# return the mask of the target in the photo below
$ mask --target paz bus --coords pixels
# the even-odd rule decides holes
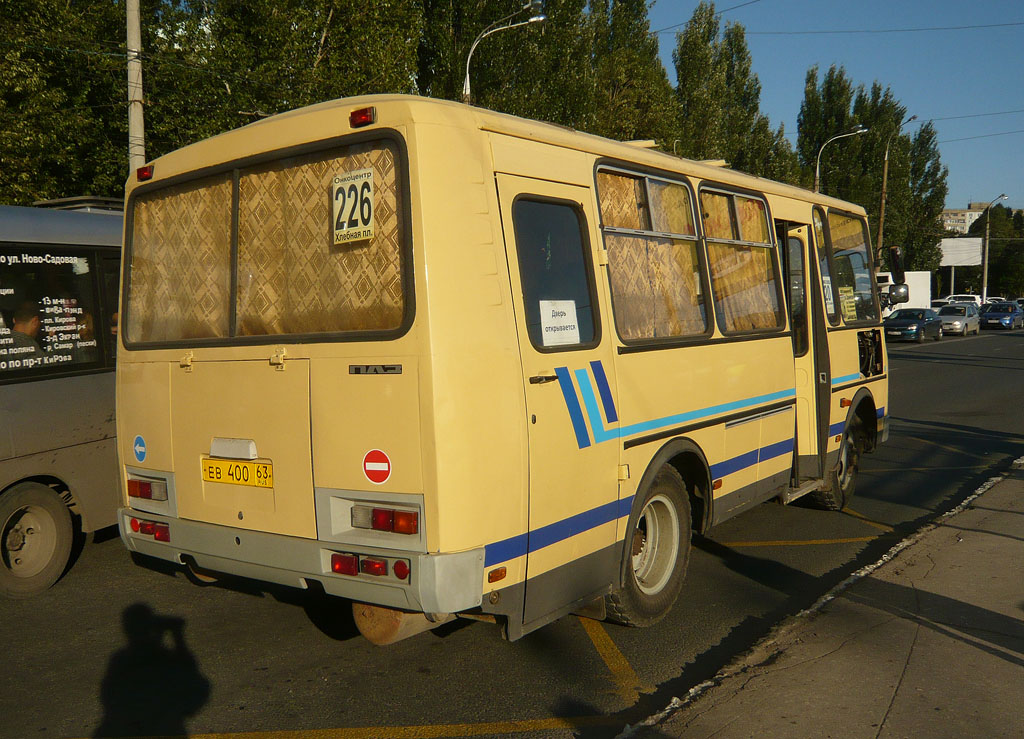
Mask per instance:
[[[96,198],[69,198],[46,203],[49,207],[0,206],[0,596],[27,597],[49,588],[67,568],[75,535],[113,526],[119,502],[118,463],[114,438],[114,356],[122,232],[122,202]]]
[[[878,295],[864,209],[851,203],[652,150],[451,102],[406,96],[369,96],[316,104],[201,141],[146,164],[128,182],[116,418],[123,489],[119,526],[127,548],[211,576],[222,573],[324,592],[352,600],[358,627],[372,642],[386,643],[458,616],[498,622],[511,640],[581,608],[627,624],[649,625],[667,614],[682,585],[692,532],[701,532],[768,499],[808,497],[823,508],[840,509],[853,492],[858,459],[887,438],[887,369],[880,303],[906,297]]]

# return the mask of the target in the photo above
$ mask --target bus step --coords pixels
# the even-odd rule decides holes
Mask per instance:
[[[789,488],[778,497],[783,504],[788,504],[813,491],[820,489],[824,481],[820,479],[812,479],[805,482],[797,488]]]

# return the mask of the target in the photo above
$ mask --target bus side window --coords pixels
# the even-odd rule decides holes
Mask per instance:
[[[815,244],[819,258],[819,266],[826,312],[829,322],[833,325],[838,325],[839,320],[828,255],[828,248],[825,236],[820,208],[813,211],[813,220],[815,240]]]
[[[513,205],[513,219],[528,331],[533,346],[540,350],[579,347],[596,343],[595,319],[593,313],[593,293],[583,242],[583,225],[577,210],[568,205],[519,198]]]

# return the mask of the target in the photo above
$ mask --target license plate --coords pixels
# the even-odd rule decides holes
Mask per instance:
[[[894,336],[898,336],[902,333],[901,332],[897,330],[889,330],[888,332],[887,330],[887,335]]]
[[[203,459],[201,463],[203,481],[266,488],[273,488],[273,472],[272,463],[240,460],[212,459]]]

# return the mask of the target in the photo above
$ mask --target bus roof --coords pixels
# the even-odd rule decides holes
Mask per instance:
[[[123,217],[120,211],[98,212],[81,212],[17,206],[0,206],[0,242],[105,246],[121,246]]]
[[[240,138],[265,148],[265,141],[275,141],[275,148],[286,148],[352,132],[347,123],[348,116],[338,113],[370,106],[377,107],[376,125],[390,127],[411,123],[444,124],[493,132],[567,148],[672,172],[679,172],[699,178],[804,201],[823,204],[860,214],[865,212],[861,206],[826,196],[806,189],[743,173],[721,166],[721,161],[705,162],[686,159],[632,143],[616,141],[555,124],[527,119],[455,102],[411,95],[390,94],[361,96],[327,101],[272,116],[193,144],[154,161],[156,176],[181,174],[191,168],[179,169],[178,155],[187,152],[186,159],[198,163],[196,169],[230,161],[236,156],[244,156],[241,146],[227,145],[228,141],[236,142]],[[301,126],[293,126],[296,117],[308,118]],[[138,184],[133,177],[128,182],[129,189]],[[160,163],[169,164],[170,173]],[[324,134],[309,134],[319,130]]]

